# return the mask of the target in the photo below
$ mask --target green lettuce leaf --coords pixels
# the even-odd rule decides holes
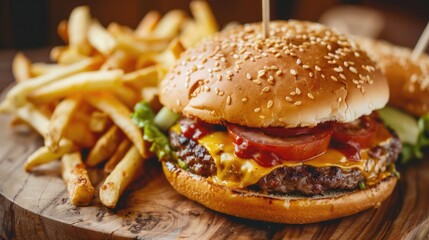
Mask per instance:
[[[166,161],[171,161],[178,162],[178,159],[176,153],[172,148],[169,143],[167,136],[161,131],[155,123],[155,115],[152,110],[149,104],[144,102],[140,102],[135,105],[134,110],[131,117],[133,121],[139,128],[143,130],[143,136],[144,140],[151,143],[150,151],[156,154],[159,160]]]
[[[414,159],[419,159],[423,158],[423,150],[429,147],[429,113],[417,119],[399,110],[390,107],[386,107],[378,111],[380,116],[387,125],[397,132],[398,136],[401,141],[403,145],[401,156],[401,163],[405,164]]]

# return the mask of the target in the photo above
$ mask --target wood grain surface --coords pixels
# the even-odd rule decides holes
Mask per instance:
[[[60,176],[59,162],[54,162],[41,167],[29,174],[24,171],[23,164],[29,154],[43,144],[42,139],[32,132],[24,129],[12,129],[9,125],[10,116],[0,115],[0,238],[13,239],[125,239],[129,238],[148,239],[317,239],[429,239],[429,158],[401,169],[402,177],[392,196],[380,206],[349,217],[316,224],[294,225],[267,223],[236,218],[215,212],[183,197],[173,190],[163,176],[160,166],[156,161],[149,161],[146,165],[145,175],[129,189],[121,199],[118,208],[110,211],[95,200],[90,207],[75,207],[70,204],[65,186]],[[91,171],[91,180],[96,183],[101,181],[103,175],[96,171]],[[4,73],[5,65],[0,61],[0,79],[9,78]]]

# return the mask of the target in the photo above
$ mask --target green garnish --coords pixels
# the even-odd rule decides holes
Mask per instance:
[[[399,179],[401,175],[399,171],[398,172],[396,168],[395,167],[392,171],[393,175],[394,175]]]
[[[150,149],[151,152],[155,153],[159,160],[177,161],[177,156],[175,152],[171,147],[168,139],[166,135],[154,124],[155,115],[148,103],[142,102],[135,104],[134,111],[131,117],[133,121],[137,126],[143,130],[143,137],[145,141],[152,143]]]
[[[358,185],[360,189],[365,189],[366,187],[364,182],[359,182],[359,184]]]
[[[386,107],[378,111],[378,112],[383,121],[396,132],[403,145],[401,153],[401,163],[404,164],[408,163],[411,159],[419,159],[423,158],[423,149],[429,147],[429,113],[421,117],[417,120],[413,117],[401,111],[388,107]]]

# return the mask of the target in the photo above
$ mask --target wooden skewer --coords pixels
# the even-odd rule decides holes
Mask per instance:
[[[421,54],[425,51],[429,41],[429,21],[428,23],[420,38],[415,47],[412,53],[412,58],[415,62]]]
[[[270,14],[270,1],[268,0],[262,0],[262,8],[263,26],[263,38],[267,38],[269,34],[269,30]]]

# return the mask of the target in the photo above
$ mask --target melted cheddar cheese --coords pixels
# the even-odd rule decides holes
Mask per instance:
[[[334,149],[329,148],[326,152],[318,156],[304,162],[300,162],[286,161],[272,167],[265,167],[261,166],[252,159],[243,159],[236,156],[234,152],[234,145],[230,136],[226,132],[218,131],[209,134],[198,140],[198,143],[206,148],[214,160],[217,170],[217,174],[209,178],[215,183],[227,186],[231,188],[242,188],[257,183],[263,177],[267,175],[274,170],[281,167],[293,167],[306,165],[316,167],[331,167],[335,166],[344,169],[359,169],[363,173],[367,180],[368,185],[376,184],[380,180],[389,176],[373,171],[378,166],[375,160],[369,158],[368,153],[369,149],[365,149],[361,150],[361,161],[349,161],[344,154]],[[380,145],[389,144],[391,137],[390,133],[384,127],[377,131],[373,145]],[[181,133],[180,126],[181,125],[177,124],[170,129],[177,133]]]

